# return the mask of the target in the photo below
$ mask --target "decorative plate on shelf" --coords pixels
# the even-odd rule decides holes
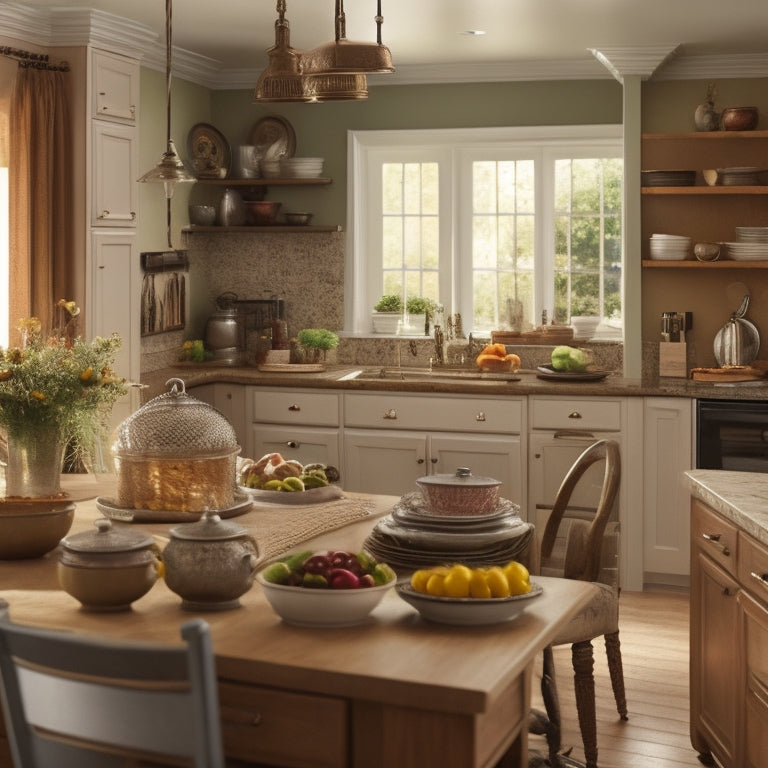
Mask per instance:
[[[554,381],[598,381],[604,379],[609,375],[610,371],[590,370],[578,372],[574,371],[557,371],[550,365],[544,365],[537,368],[537,377],[545,380]]]
[[[231,152],[227,139],[213,126],[206,123],[198,123],[191,128],[187,138],[187,150],[195,175],[200,179],[222,179],[227,177],[230,169],[231,161]]]
[[[257,155],[263,159],[276,161],[282,158],[290,158],[294,156],[296,148],[296,139],[295,132],[291,124],[284,118],[278,115],[271,115],[260,119],[254,124],[251,134],[251,144],[257,148]]]
[[[397,594],[416,609],[424,619],[435,622],[454,625],[485,625],[501,623],[514,619],[522,613],[529,604],[530,600],[542,595],[543,587],[532,582],[530,593],[503,598],[457,598],[433,596],[415,591],[407,581],[396,584]]]

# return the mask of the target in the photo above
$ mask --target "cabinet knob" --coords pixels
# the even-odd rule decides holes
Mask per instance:
[[[386,420],[395,420],[398,418],[396,409],[391,408],[384,412],[383,417]]]
[[[288,440],[290,441],[286,441],[286,446],[289,448],[295,449],[299,447],[300,443],[298,441]]]
[[[484,412],[480,410],[476,416],[475,418],[477,422],[485,422],[486,420],[486,416]]]
[[[438,458],[432,458],[431,461],[432,464],[434,465],[438,463]]]
[[[293,404],[288,407],[289,412],[290,411],[294,412],[298,412],[302,409],[301,408],[298,404]]]
[[[425,463],[425,461],[423,458],[419,458],[418,460],[417,458],[417,464],[421,464],[420,465]]]
[[[582,415],[577,411],[572,411],[568,416],[569,419],[581,419]]]

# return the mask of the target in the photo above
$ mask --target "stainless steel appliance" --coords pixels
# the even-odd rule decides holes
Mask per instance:
[[[754,401],[699,399],[697,403],[696,432],[696,467],[703,469],[718,469],[740,471],[768,472],[768,401]]]

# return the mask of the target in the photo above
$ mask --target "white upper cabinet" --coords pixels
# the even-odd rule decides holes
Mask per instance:
[[[136,139],[136,128],[94,119],[92,124],[93,156],[93,180],[91,225],[95,227],[107,226],[112,227],[135,227],[137,222],[138,192],[136,181],[138,174],[138,143]]]
[[[137,120],[140,88],[140,66],[138,61],[100,51],[94,51],[93,58],[92,96],[93,114],[95,118],[135,124]]]

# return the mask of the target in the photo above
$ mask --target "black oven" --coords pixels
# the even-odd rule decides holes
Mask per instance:
[[[697,406],[696,468],[761,472],[768,472],[768,401],[743,401],[698,399]]]

